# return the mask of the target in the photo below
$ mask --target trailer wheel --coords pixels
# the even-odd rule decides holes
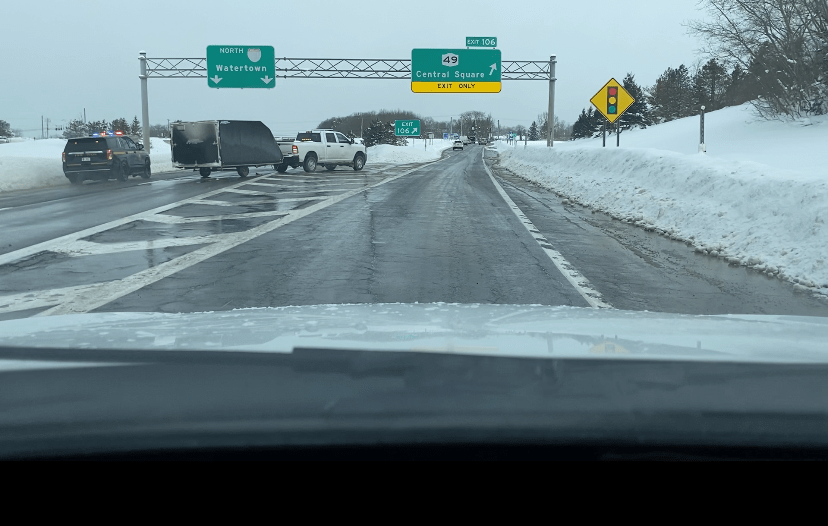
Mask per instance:
[[[312,173],[316,171],[318,165],[316,156],[310,153],[306,158],[303,164],[304,171],[308,173]]]
[[[330,171],[334,171],[336,169],[336,165],[330,164],[326,164],[328,165],[325,165],[326,170]]]
[[[249,168],[247,167],[238,167],[237,170],[238,175],[242,178],[244,178],[248,177],[249,173]]]
[[[208,168],[200,168],[199,172],[202,178],[206,178],[210,177],[212,171],[211,168],[207,167]]]

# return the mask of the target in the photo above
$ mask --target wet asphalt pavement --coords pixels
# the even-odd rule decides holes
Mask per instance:
[[[85,312],[204,312],[241,308],[338,303],[478,303],[589,306],[577,282],[584,279],[613,308],[697,314],[749,313],[828,316],[828,301],[795,291],[790,285],[694,252],[687,246],[577,206],[563,204],[560,198],[498,167],[495,152],[485,152],[497,181],[545,241],[539,242],[503,198],[485,170],[481,146],[448,153],[441,161],[423,166],[371,166],[359,173],[344,168],[308,174],[296,169],[282,175],[266,169],[244,181],[228,173],[208,182],[189,174],[177,174],[151,184],[119,186],[115,183],[2,194],[0,198],[0,225],[4,226],[0,255],[0,319]],[[566,262],[556,267],[545,249],[555,249]],[[582,278],[565,277],[561,268],[577,270]]]

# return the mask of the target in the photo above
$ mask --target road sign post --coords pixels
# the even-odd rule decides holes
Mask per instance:
[[[547,126],[548,138],[548,147],[554,147],[554,132],[555,110],[555,99],[556,75],[556,55],[551,55],[550,60],[549,100],[548,109],[548,122]]]
[[[142,107],[142,119],[143,127],[142,131],[144,148],[147,152],[151,152],[150,125],[149,120],[147,74],[147,55],[145,51],[139,52],[140,70],[141,89]]]
[[[395,120],[395,136],[400,137],[420,137],[422,133],[421,124],[421,120]]]
[[[411,84],[413,93],[500,93],[502,86],[502,59],[500,50],[471,49],[414,49],[412,53],[411,70]]]
[[[275,85],[275,52],[273,46],[207,46],[207,66],[208,84],[210,88],[219,89],[228,88],[251,89],[272,89]]]

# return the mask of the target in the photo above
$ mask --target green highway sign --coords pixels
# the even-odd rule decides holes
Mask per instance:
[[[497,37],[466,37],[466,47],[474,47],[497,48]]]
[[[395,120],[395,136],[408,137],[420,137],[422,133],[421,122],[420,120]]]
[[[499,93],[502,87],[501,78],[501,51],[494,49],[414,49],[412,53],[411,72],[412,91],[416,93]]]
[[[247,88],[254,89],[259,88],[266,89],[275,87],[275,52],[273,46],[207,46],[207,68],[208,84],[210,88]]]

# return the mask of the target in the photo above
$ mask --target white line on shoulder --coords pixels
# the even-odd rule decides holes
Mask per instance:
[[[553,263],[567,280],[587,302],[592,308],[613,308],[610,304],[604,301],[601,294],[596,290],[586,278],[555,249],[513,201],[494,177],[486,163],[484,150],[483,159],[483,164],[486,171],[498,192],[529,233],[533,237]]]

